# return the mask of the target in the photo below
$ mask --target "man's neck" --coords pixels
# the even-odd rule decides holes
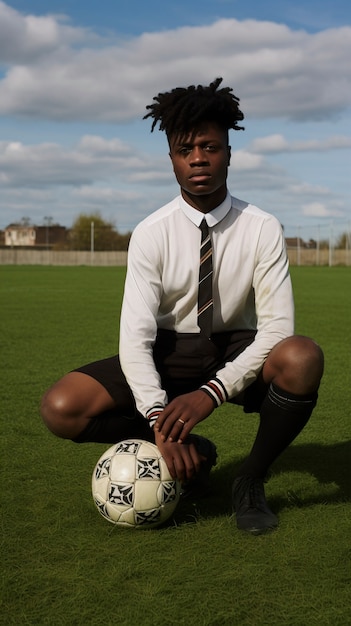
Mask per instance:
[[[181,190],[181,194],[184,200],[191,206],[200,212],[205,214],[210,212],[223,203],[227,195],[227,188],[225,187],[220,189],[216,193],[205,195],[194,195],[189,193],[182,189]]]

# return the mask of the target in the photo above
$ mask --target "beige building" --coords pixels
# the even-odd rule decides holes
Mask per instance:
[[[59,244],[65,244],[67,236],[67,231],[66,227],[55,225],[38,226],[14,223],[6,227],[4,233],[4,245],[7,247],[15,247],[19,246],[24,247],[30,247],[34,246],[51,248]]]
[[[26,225],[15,224],[11,224],[5,228],[5,246],[34,246],[36,242],[36,236],[35,227]]]

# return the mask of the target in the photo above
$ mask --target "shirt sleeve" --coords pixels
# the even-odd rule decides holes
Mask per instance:
[[[158,413],[167,403],[167,396],[161,385],[160,377],[156,369],[153,357],[153,349],[157,332],[157,316],[161,295],[161,287],[162,265],[161,256],[149,233],[137,227],[133,233],[130,243],[128,255],[128,265],[121,313],[119,350],[122,369],[133,394],[138,411],[145,417],[149,419],[150,426],[154,425]]]
[[[269,216],[263,223],[256,251],[255,267],[253,278],[253,284],[257,322],[257,332],[254,340],[235,360],[226,363],[225,367],[218,371],[215,378],[209,381],[202,388],[213,400],[216,406],[223,402],[236,396],[251,384],[257,377],[270,351],[278,342],[294,333],[294,303],[285,242],[281,226],[276,218]]]

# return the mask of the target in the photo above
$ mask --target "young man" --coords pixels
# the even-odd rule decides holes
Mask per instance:
[[[293,299],[283,232],[276,218],[230,195],[227,188],[227,170],[230,163],[229,129],[240,130],[238,123],[244,118],[231,88],[219,88],[222,78],[207,86],[180,88],[158,94],[145,117],[153,117],[152,132],[157,124],[166,132],[173,169],[180,188],[179,196],[141,222],[134,230],[130,244],[120,329],[120,356],[93,363],[68,374],[51,388],[42,399],[42,416],[49,429],[57,435],[78,442],[91,441],[111,443],[131,436],[154,440],[164,456],[171,473],[189,486],[206,477],[216,458],[215,445],[191,432],[224,401],[242,405],[245,412],[260,412],[260,425],[249,456],[242,464],[234,481],[232,499],[238,528],[254,534],[261,534],[276,527],[279,522],[266,503],[263,481],[271,464],[296,437],[308,421],[314,407],[323,370],[323,353],[315,342],[306,337],[293,335]]]

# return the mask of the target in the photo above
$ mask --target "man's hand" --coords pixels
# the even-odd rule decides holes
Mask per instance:
[[[197,390],[177,397],[170,402],[160,414],[155,424],[154,430],[160,434],[162,441],[183,443],[195,425],[206,418],[214,409],[214,402],[203,390]]]
[[[160,451],[166,463],[172,477],[182,482],[189,480],[199,471],[201,463],[204,459],[197,451],[195,446],[193,443],[187,444],[180,444],[176,442],[163,441],[159,432],[155,431],[155,438],[156,444]]]

